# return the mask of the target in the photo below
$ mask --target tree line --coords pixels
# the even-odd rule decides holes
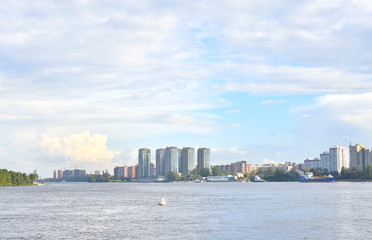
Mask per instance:
[[[254,170],[248,173],[249,172],[245,173],[243,179],[252,180],[256,175],[267,181],[279,182],[290,181],[297,181],[299,177],[299,173],[295,170],[293,169],[289,171],[285,171],[284,169],[272,167],[269,167],[265,172],[263,168],[258,168],[257,171]],[[212,168],[212,175],[215,176],[227,175],[231,175],[231,171],[222,172],[220,168],[216,167]]]
[[[266,180],[267,181],[279,182],[286,181],[297,181],[299,177],[299,173],[293,169],[288,172],[283,169],[276,169],[273,167],[269,167],[267,171],[264,171],[263,168],[260,168],[256,171],[252,171],[249,173],[245,173],[242,179],[249,179],[251,180],[257,175]],[[193,170],[186,176],[179,177],[177,173],[172,172],[168,172],[167,177],[167,181],[188,181],[197,179],[203,177],[214,176],[231,175],[231,171],[225,171],[224,173],[221,169],[217,167],[213,167],[211,170],[208,168],[204,168],[200,170],[196,169]]]
[[[10,171],[6,169],[0,169],[0,186],[20,186],[33,185],[33,183],[37,180],[38,176],[36,172],[36,170],[32,173],[28,175],[25,173]]]
[[[190,181],[198,179],[203,177],[207,177],[211,175],[211,170],[208,168],[203,168],[201,169],[194,169],[191,171],[185,176],[179,177],[178,173],[172,172],[174,171],[169,171],[167,174],[167,178],[166,178],[168,182],[179,181]]]

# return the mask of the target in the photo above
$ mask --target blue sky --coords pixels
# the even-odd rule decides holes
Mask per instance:
[[[90,171],[107,169],[111,171],[115,165],[136,164],[138,148],[147,147],[154,153],[157,147],[175,146],[208,147],[212,149],[212,164],[225,164],[242,160],[255,164],[271,161],[280,162],[288,161],[301,162],[307,157],[315,157],[332,146],[360,143],[370,147],[372,112],[372,45],[372,4],[368,1],[242,1],[135,1],[31,1],[3,1],[0,7],[0,132],[0,167],[27,172],[37,169],[42,177],[50,177],[53,169],[83,168]]]

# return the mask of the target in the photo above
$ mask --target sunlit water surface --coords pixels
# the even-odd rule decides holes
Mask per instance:
[[[0,187],[0,239],[204,239],[371,239],[372,209],[372,183],[198,183],[50,183],[43,186],[15,187]],[[158,206],[162,194],[167,202],[167,206]]]

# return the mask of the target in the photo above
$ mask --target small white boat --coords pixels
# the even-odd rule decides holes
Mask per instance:
[[[159,205],[166,205],[166,202],[164,196],[162,196],[161,201],[160,199]]]
[[[256,175],[252,181],[253,182],[266,182],[266,180],[262,179],[257,175]]]

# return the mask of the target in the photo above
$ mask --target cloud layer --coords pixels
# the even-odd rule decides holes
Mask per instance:
[[[99,163],[127,155],[126,150],[116,148],[109,150],[110,139],[123,142],[122,148],[138,149],[132,142],[141,139],[154,139],[179,133],[194,136],[214,136],[228,128],[241,129],[243,141],[252,142],[255,136],[244,130],[244,123],[256,112],[245,112],[241,107],[250,103],[249,96],[263,96],[259,105],[293,105],[288,113],[299,122],[292,134],[314,136],[315,129],[324,129],[330,136],[349,135],[353,130],[372,132],[368,124],[371,118],[368,107],[372,84],[371,49],[372,5],[370,1],[357,0],[315,1],[229,1],[209,0],[192,2],[146,1],[103,1],[88,0],[59,2],[45,0],[31,1],[2,1],[0,12],[0,128],[5,140],[0,141],[0,149],[16,151],[21,145],[27,148],[41,140],[43,150],[48,149],[49,153],[82,162]],[[314,100],[304,107],[300,101],[271,98],[271,96],[313,96]],[[242,93],[246,96],[238,103],[231,96]],[[215,148],[229,148],[233,145],[223,147],[227,139],[221,139]],[[89,151],[96,143],[100,150],[92,157]],[[259,128],[262,121],[258,121],[247,129]],[[23,135],[27,136],[27,141],[18,140]],[[219,160],[225,155],[221,150]],[[209,142],[200,142],[209,147]],[[40,140],[42,132],[46,136]],[[131,157],[133,150],[128,150]]]

